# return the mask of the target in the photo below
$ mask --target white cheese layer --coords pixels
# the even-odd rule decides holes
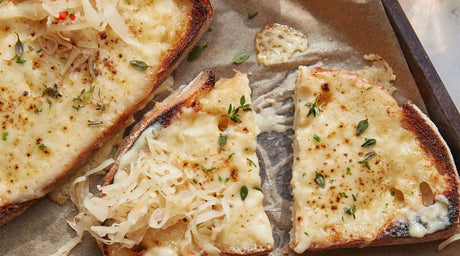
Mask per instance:
[[[221,251],[231,253],[258,252],[270,250],[274,245],[269,220],[263,209],[263,195],[260,189],[259,163],[256,154],[256,139],[258,132],[255,123],[255,111],[238,110],[238,119],[242,122],[236,122],[230,119],[228,113],[229,106],[240,107],[242,95],[245,99],[245,104],[251,105],[251,94],[246,76],[238,73],[231,79],[222,79],[217,82],[214,89],[199,98],[198,102],[192,107],[183,107],[166,128],[157,123],[144,130],[132,148],[120,158],[120,164],[113,183],[101,188],[104,198],[93,197],[85,204],[92,214],[101,221],[109,219],[110,227],[95,226],[91,229],[98,234],[100,240],[106,240],[103,236],[108,235],[108,243],[114,242],[126,247],[131,247],[138,243],[151,254],[166,252],[170,255],[190,255],[194,253],[205,252],[209,255],[216,255]]]
[[[53,29],[65,23],[70,30],[72,21],[68,18],[64,21],[53,23],[54,17],[49,17],[51,23],[47,25],[47,19],[35,20],[5,15],[9,13],[15,13],[23,5],[33,3],[41,7],[42,1],[23,1],[15,6],[11,0],[0,5],[0,92],[0,132],[3,136],[0,145],[0,205],[21,202],[43,196],[49,189],[48,185],[80,160],[78,155],[84,152],[103,136],[112,130],[123,114],[130,112],[150,93],[153,75],[158,72],[160,62],[174,42],[188,26],[188,15],[183,13],[191,8],[183,1],[137,1],[133,2],[119,1],[116,7],[129,29],[129,35],[138,42],[139,46],[128,45],[107,25],[104,32],[91,29],[73,30],[56,34]],[[80,66],[69,67],[65,73],[60,74],[70,57],[79,51],[94,53],[89,57],[83,54],[77,56],[74,62]],[[128,63],[132,60],[144,61],[149,67],[144,71],[138,71]],[[76,24],[79,20],[79,15],[85,15],[81,4],[89,1],[79,1],[71,6],[77,14]],[[19,38],[23,45],[22,63],[18,63],[15,47]],[[70,50],[57,44],[56,37],[76,43]],[[91,41],[75,41],[81,34],[90,35]]]
[[[320,248],[362,240],[370,242],[386,227],[393,222],[405,220],[408,216],[407,209],[426,219],[428,223],[436,222],[445,215],[445,202],[437,196],[445,191],[447,183],[443,181],[444,177],[437,172],[435,164],[424,152],[414,134],[401,127],[401,111],[396,102],[383,87],[372,85],[353,73],[329,71],[300,67],[295,90],[295,129],[293,174],[292,181],[294,200],[294,240],[292,244],[298,254],[309,248]],[[447,223],[443,223],[430,225],[429,231],[410,233],[415,236],[444,229]],[[366,120],[369,124],[360,136],[356,133],[359,122]],[[421,211],[434,212],[436,217],[431,217]],[[424,203],[428,205],[434,203],[433,197],[440,201],[431,206],[425,207]],[[317,112],[309,112],[317,106]],[[361,146],[367,142],[369,147]],[[415,229],[417,225],[410,225]],[[375,144],[370,142],[375,139]]]

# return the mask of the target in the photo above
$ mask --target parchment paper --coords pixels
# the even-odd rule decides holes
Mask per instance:
[[[395,86],[398,90],[393,96],[400,102],[410,99],[424,110],[423,102],[402,54],[392,29],[379,0],[340,0],[322,1],[254,0],[250,1],[232,0],[212,0],[215,16],[211,28],[202,39],[200,43],[210,42],[197,60],[183,62],[174,74],[175,85],[186,84],[201,71],[207,69],[215,69],[217,78],[232,77],[234,68],[248,74],[253,92],[254,103],[274,99],[284,103],[278,106],[277,113],[286,116],[285,126],[292,125],[292,101],[290,93],[295,80],[296,68],[300,65],[313,65],[336,69],[356,70],[370,64],[363,59],[363,55],[373,53],[384,57],[393,69],[396,76]],[[0,228],[0,255],[47,255],[56,251],[75,234],[65,223],[77,214],[75,207],[69,202],[65,205],[58,205],[45,198],[17,219]],[[291,222],[290,207],[292,198],[289,186],[292,148],[290,138],[293,133],[289,128],[285,133],[268,132],[260,134],[258,139],[259,147],[258,151],[262,170],[263,189],[265,196],[265,209],[272,222],[276,249],[271,255],[295,254],[288,249]],[[254,36],[265,24],[274,22],[284,24],[295,28],[308,36],[310,48],[305,54],[285,64],[267,67],[257,63],[254,48]],[[457,255],[460,250],[460,243],[453,244],[440,253],[436,252],[439,241],[434,242],[412,245],[373,247],[361,249],[333,250],[309,253],[308,255]],[[87,234],[82,243],[72,251],[71,255],[101,255],[94,240]],[[250,58],[242,64],[231,64],[233,56],[246,50],[251,53]],[[248,13],[259,12],[253,19],[248,19]],[[276,88],[286,88],[281,93]],[[268,103],[262,107],[274,107]]]

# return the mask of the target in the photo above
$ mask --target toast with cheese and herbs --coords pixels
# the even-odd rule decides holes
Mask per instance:
[[[40,0],[12,1],[6,0],[0,2],[0,114],[0,163],[0,225],[4,224],[22,212],[39,198],[43,197],[56,183],[64,179],[113,133],[129,124],[132,114],[144,106],[152,97],[154,89],[166,79],[206,31],[212,19],[213,11],[208,0],[115,1],[107,0],[56,1]]]
[[[100,189],[101,197],[94,196],[84,199],[84,214],[94,216],[101,224],[89,228],[98,242],[104,255],[172,255],[252,255],[265,254],[273,249],[274,244],[269,220],[264,210],[258,159],[256,153],[258,128],[255,123],[255,113],[252,109],[251,92],[246,75],[237,72],[233,78],[222,78],[214,84],[214,75],[210,71],[202,73],[191,83],[155,106],[153,110],[147,113],[126,138],[115,155],[115,162],[106,177],[104,184]]]
[[[294,95],[295,107],[295,121],[294,156],[292,180],[294,202],[291,247],[297,254],[308,250],[413,243],[444,238],[455,232],[459,222],[459,179],[451,153],[434,124],[413,104],[408,102],[401,107],[383,87],[372,84],[356,73],[315,68],[299,67]]]

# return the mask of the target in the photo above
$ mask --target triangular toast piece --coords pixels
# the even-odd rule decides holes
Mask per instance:
[[[0,132],[2,136],[0,147],[0,224],[4,224],[21,213],[34,202],[51,190],[56,183],[64,180],[113,134],[129,125],[133,114],[151,100],[153,90],[165,80],[207,30],[214,13],[208,0],[122,1],[28,1],[4,1],[0,6],[0,105]]]
[[[327,70],[320,68],[299,67],[295,91],[295,130],[293,171],[291,183],[294,199],[291,247],[297,254],[307,250],[413,243],[443,238],[455,232],[459,221],[459,179],[451,153],[435,126],[415,105],[409,102],[400,107],[384,88],[370,83],[358,74],[352,72]]]
[[[255,121],[255,113],[252,109],[250,88],[246,76],[238,72],[232,79],[221,79],[214,85],[214,78],[211,72],[203,72],[190,84],[156,105],[133,129],[116,154],[116,161],[107,176],[101,190],[102,197],[93,197],[84,205],[104,224],[91,227],[105,255],[134,255],[142,251],[146,255],[251,255],[267,253],[273,249],[273,240],[269,220],[263,209],[263,194],[260,188],[259,164],[256,152],[258,130]]]

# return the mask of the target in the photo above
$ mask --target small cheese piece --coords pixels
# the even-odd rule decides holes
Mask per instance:
[[[265,25],[261,31],[255,35],[255,48],[257,52],[257,61],[262,64],[267,65],[286,63],[298,52],[303,53],[308,50],[308,40],[307,36],[291,27],[284,25],[275,23],[271,23]]]

